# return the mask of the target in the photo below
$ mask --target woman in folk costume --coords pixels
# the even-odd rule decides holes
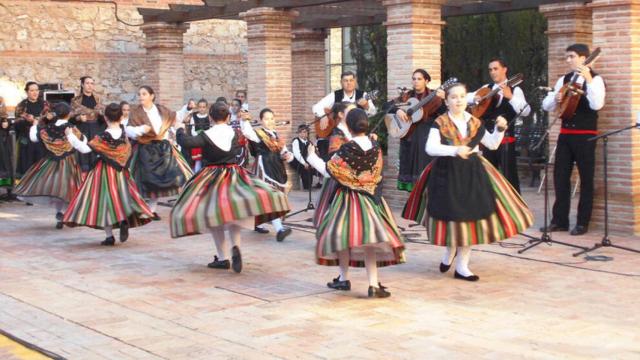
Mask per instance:
[[[80,93],[71,100],[72,113],[77,127],[88,139],[93,139],[96,135],[100,135],[105,130],[106,126],[103,118],[104,106],[101,102],[100,97],[94,92],[95,86],[95,82],[93,78],[89,76],[84,76],[80,78]],[[84,175],[89,171],[92,170],[98,160],[98,154],[92,152],[84,154],[79,154],[78,160]]]
[[[402,237],[388,206],[380,194],[383,168],[382,152],[378,143],[367,136],[369,125],[367,116],[364,110],[354,108],[347,116],[347,122],[352,139],[340,147],[326,164],[315,153],[313,146],[310,147],[308,162],[321,173],[334,179],[339,184],[326,213],[316,230],[316,259],[318,264],[340,266],[340,276],[327,284],[329,288],[340,290],[350,290],[351,285],[348,275],[349,266],[366,267],[369,282],[368,297],[387,297],[391,294],[378,281],[377,267],[398,264],[404,262],[404,246]]]
[[[81,170],[75,155],[76,150],[67,133],[67,128],[78,138],[86,140],[77,128],[69,122],[71,107],[63,102],[55,104],[54,109],[55,116],[50,120],[44,120],[44,126],[39,126],[35,121],[30,129],[29,135],[32,142],[41,142],[47,151],[46,155],[27,170],[20,183],[15,189],[15,194],[21,198],[36,203],[52,204],[56,210],[57,229],[62,229],[62,222],[64,209],[80,187],[82,178]]]
[[[346,143],[352,139],[352,135],[346,123],[346,118],[349,111],[356,108],[356,104],[343,102],[341,103],[335,103],[332,108],[333,117],[337,122],[337,126],[333,129],[329,139],[328,153],[329,159],[336,152]],[[313,218],[313,225],[317,228],[324,217],[339,185],[337,181],[331,177],[325,177],[320,195],[316,207]]]
[[[188,164],[177,149],[168,141],[170,128],[175,125],[176,113],[161,105],[154,104],[155,94],[152,88],[148,86],[141,86],[138,91],[140,105],[131,109],[129,121],[126,131],[128,137],[136,141],[130,165],[130,170],[140,192],[146,200],[154,214],[154,220],[159,220],[160,216],[156,212],[157,198],[172,196],[178,194],[182,186],[193,174]]]
[[[513,236],[529,227],[533,222],[533,215],[523,200],[506,179],[483,157],[478,154],[479,143],[490,149],[496,149],[500,144],[507,126],[506,118],[500,117],[496,118],[496,130],[492,133],[487,132],[482,122],[465,111],[467,104],[465,99],[467,91],[465,85],[459,84],[448,89],[445,101],[449,111],[436,119],[430,132],[426,147],[427,154],[436,158],[424,171],[412,192],[403,212],[403,217],[426,225],[429,239],[433,244],[447,247],[440,267],[441,272],[447,272],[456,256],[455,278],[470,281],[476,281],[480,278],[468,268],[471,250],[471,246],[496,242]]]
[[[28,97],[16,105],[15,112],[15,123],[17,164],[16,165],[16,178],[20,179],[27,171],[31,167],[45,156],[46,151],[41,143],[35,143],[30,140],[29,134],[31,126],[37,123],[39,119],[44,117],[50,109],[50,104],[40,98],[40,93],[39,86],[36,82],[28,81],[24,89]]]
[[[173,238],[209,232],[213,235],[218,254],[207,267],[228,270],[231,266],[236,273],[242,271],[242,261],[240,249],[240,229],[241,225],[253,228],[255,222],[260,223],[281,217],[290,210],[286,194],[274,188],[267,183],[250,176],[247,170],[237,164],[243,147],[239,143],[239,136],[231,126],[227,124],[229,117],[229,110],[227,105],[221,102],[215,102],[208,111],[214,125],[196,136],[190,136],[189,132],[184,131],[184,124],[177,124],[177,139],[179,144],[186,148],[200,147],[202,151],[204,167],[188,181],[171,212],[171,233]],[[224,231],[229,231],[233,245],[230,257]]]
[[[279,137],[275,129],[276,123],[273,111],[268,108],[263,108],[259,114],[262,125],[259,129],[254,130],[250,122],[244,119],[240,122],[243,135],[250,141],[250,145],[255,150],[256,160],[253,173],[262,180],[272,185],[277,189],[286,194],[289,190],[288,180],[284,162],[291,162],[294,158],[292,153],[288,151],[283,139]],[[277,218],[270,221],[276,231],[276,240],[280,242],[290,235],[292,230],[288,227],[283,227],[281,218]],[[269,232],[256,224],[255,230],[260,233]]]
[[[127,167],[132,151],[131,145],[127,138],[124,128],[121,124],[122,114],[121,105],[114,103],[107,106],[104,112],[107,128],[102,134],[96,135],[88,143],[80,141],[73,133],[69,127],[65,130],[70,141],[81,153],[86,154],[93,152],[98,155],[98,161],[94,167],[87,175],[80,189],[71,201],[63,219],[64,224],[71,227],[82,226],[106,230],[106,239],[100,243],[105,246],[112,246],[116,243],[112,231],[114,227],[120,229],[119,240],[124,243],[128,238],[128,232],[129,228],[143,225],[151,221],[154,215],[139,193]]]

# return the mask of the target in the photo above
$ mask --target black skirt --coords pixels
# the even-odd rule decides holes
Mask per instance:
[[[398,181],[405,183],[409,183],[414,184],[419,178],[425,168],[434,159],[426,153],[425,149],[428,136],[433,122],[421,122],[417,124],[413,132],[408,139],[401,139],[400,144],[399,172]]]
[[[428,183],[428,214],[433,218],[445,221],[467,221],[483,219],[488,217],[496,211],[495,196],[489,177],[477,154],[473,154],[468,160],[457,157],[439,157],[435,159]]]
[[[172,155],[172,145],[167,140],[155,141],[148,144],[138,144],[137,168],[138,166],[140,171],[135,171],[139,178],[135,181],[142,186],[142,192],[154,192],[172,188],[178,188],[187,180],[178,163],[178,159]]]

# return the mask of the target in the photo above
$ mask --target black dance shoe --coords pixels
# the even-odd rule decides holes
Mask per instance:
[[[230,264],[229,260],[219,260],[217,256],[214,256],[214,261],[208,264],[207,266],[208,268],[217,269],[230,269]]]
[[[451,265],[452,264],[447,265],[441,262],[439,268],[440,272],[443,273],[447,272],[450,269]]]
[[[547,232],[551,232],[568,231],[568,226],[560,226],[554,223],[552,223],[548,225],[546,229]],[[544,232],[546,228],[542,227],[538,230],[540,230],[540,232]]]
[[[254,229],[254,231],[261,234],[265,234],[269,233],[269,230],[262,227],[255,226]]]
[[[290,235],[292,231],[291,228],[287,227],[284,228],[278,231],[276,238],[276,239],[278,242],[282,242],[286,237]]]
[[[241,253],[238,246],[233,246],[232,249],[232,258],[231,265],[234,272],[239,273],[242,271],[242,258]]]
[[[327,283],[327,287],[331,288],[331,289],[347,291],[351,290],[351,285],[350,280],[340,281],[338,276],[337,278],[332,279],[332,282]]]
[[[479,280],[479,276],[475,275],[468,276],[464,276],[455,271],[454,278],[463,280],[468,281],[474,282]]]
[[[378,287],[369,286],[368,291],[368,297],[371,298],[386,298],[390,296],[391,294],[385,289],[387,288],[382,286]]]
[[[161,218],[157,212],[153,212],[153,216],[154,215],[151,219],[154,221],[160,221],[161,219]]]
[[[62,222],[64,214],[61,212],[57,212],[55,217],[56,217],[57,222],[56,225],[56,229],[61,229],[63,228],[63,224]]]
[[[120,232],[119,236],[120,242],[126,242],[128,238],[129,234],[129,226],[127,222],[125,221],[123,221],[120,225]]]
[[[571,230],[570,235],[577,236],[582,235],[588,232],[588,226],[577,225]]]
[[[100,245],[105,246],[114,246],[115,244],[115,238],[112,236],[110,236],[105,239],[105,240],[100,243]]]

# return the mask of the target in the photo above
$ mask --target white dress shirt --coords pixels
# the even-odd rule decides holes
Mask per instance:
[[[517,86],[512,89],[512,97],[509,102],[516,114],[520,114],[520,116],[526,117],[531,113],[531,109],[526,100],[523,92],[520,87]],[[467,104],[474,104],[474,98],[477,92],[478,91],[467,93]],[[496,107],[500,106],[504,98],[503,91],[499,90],[497,94],[498,98],[496,105]],[[496,84],[491,85],[491,90],[500,87]]]
[[[316,117],[321,117],[325,115],[325,108],[332,108],[335,102],[335,93],[331,92],[322,99],[311,108]],[[356,91],[354,90],[352,94],[348,96],[345,91],[342,102],[356,103]],[[368,108],[366,111],[367,115],[371,116],[376,114],[376,110],[375,106],[371,100],[368,100]],[[363,94],[363,99],[367,94],[365,91]]]
[[[590,108],[595,111],[599,110],[604,106],[606,91],[603,79],[598,75],[593,78],[591,83],[587,85],[586,96]],[[542,106],[544,110],[550,112],[555,110],[557,104],[555,100],[555,96],[564,84],[564,75],[557,80],[553,92],[549,92],[543,101]],[[577,83],[581,87],[585,80],[583,77],[579,77]]]
[[[433,156],[457,156],[457,153],[460,146],[448,145],[441,144],[441,137],[440,132],[437,128],[432,128],[429,134],[425,149],[428,155]],[[504,131],[498,131],[497,126],[493,133],[486,131],[481,140],[481,143],[490,150],[494,150],[499,147],[504,135]],[[448,115],[455,125],[461,135],[466,136],[468,129],[468,123],[472,116],[466,112],[463,113],[463,119],[455,119],[449,111]],[[472,150],[472,152],[479,152],[479,146],[475,146]]]

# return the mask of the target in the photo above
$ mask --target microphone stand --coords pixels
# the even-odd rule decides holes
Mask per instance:
[[[640,250],[633,249],[613,244],[609,238],[609,229],[608,222],[609,224],[608,209],[608,172],[607,165],[608,150],[607,145],[609,136],[631,129],[640,127],[640,121],[634,125],[632,125],[605,133],[604,134],[589,138],[588,141],[596,141],[602,138],[603,142],[603,158],[604,166],[603,170],[604,174],[604,234],[600,243],[596,243],[593,247],[585,249],[572,255],[575,257],[596,250],[602,247],[611,247],[633,252],[640,253]]]
[[[584,250],[588,249],[585,247],[568,243],[552,240],[551,234],[548,230],[548,217],[549,181],[545,181],[544,186],[544,221],[543,230],[540,238],[521,233],[519,234],[530,239],[527,243],[529,245],[522,249],[518,250],[518,253],[521,254],[530,249],[544,243],[548,245],[559,244]],[[550,128],[553,124],[546,126],[545,133],[537,144],[533,148],[534,150],[540,147],[548,140]],[[549,162],[549,155],[547,154],[544,160],[544,167],[543,167],[545,179],[547,179]],[[548,120],[548,113],[545,111],[547,118]]]

